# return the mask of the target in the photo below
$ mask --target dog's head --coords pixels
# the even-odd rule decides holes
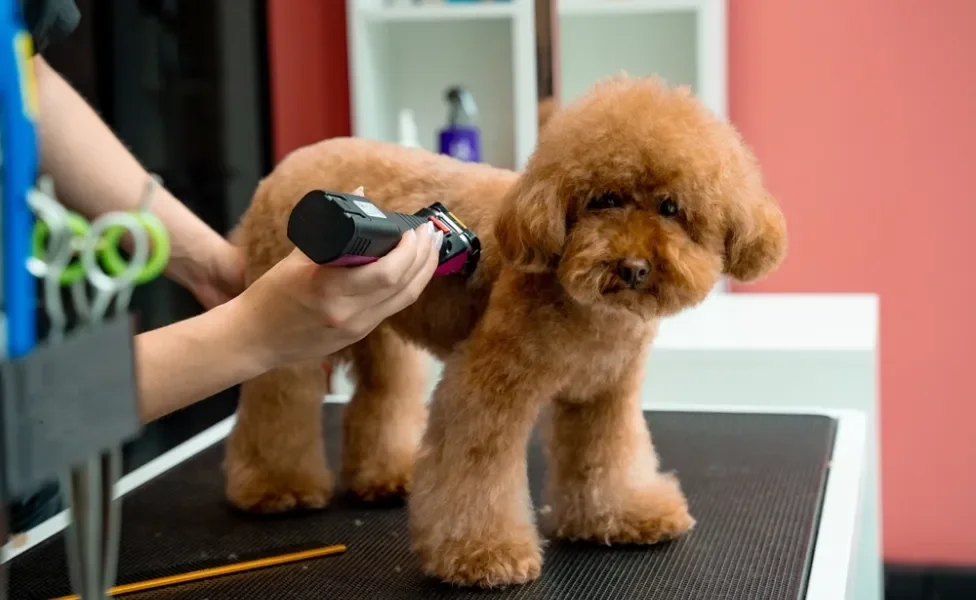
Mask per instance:
[[[569,295],[581,303],[626,308],[645,317],[667,316],[702,301],[724,274],[738,281],[753,281],[775,268],[783,258],[786,245],[785,220],[777,203],[764,187],[757,162],[734,128],[714,115],[684,87],[670,88],[658,79],[619,76],[600,83],[579,100],[555,112],[540,134],[537,148],[498,215],[494,234],[502,255],[511,266],[524,272],[553,273]]]

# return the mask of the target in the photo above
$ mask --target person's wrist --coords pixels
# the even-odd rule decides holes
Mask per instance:
[[[244,368],[249,374],[249,379],[278,367],[277,354],[271,342],[272,338],[266,320],[261,319],[258,307],[252,306],[253,294],[244,293],[210,311],[218,314],[221,321],[220,326],[231,332],[228,344],[235,348]]]
[[[165,226],[170,239],[170,255],[164,270],[166,276],[186,289],[192,290],[204,284],[208,277],[211,261],[225,250],[219,244],[225,241],[213,232],[206,229],[196,232],[192,235],[176,235],[172,228]],[[127,252],[132,252],[133,244],[131,235],[127,232],[123,235],[120,246]]]
[[[149,207],[163,223],[170,237],[170,259],[165,270],[166,276],[196,295],[204,288],[213,283],[214,277],[220,270],[221,261],[228,260],[234,250],[233,246],[184,205],[166,187],[158,187]]]
[[[207,229],[192,239],[183,241],[179,244],[174,244],[170,262],[167,270],[170,277],[183,287],[194,293],[198,293],[205,287],[212,284],[222,262],[232,260],[235,249],[230,243],[211,230]]]

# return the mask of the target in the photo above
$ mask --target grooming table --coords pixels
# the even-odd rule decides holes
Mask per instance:
[[[331,600],[515,598],[522,599],[576,599],[839,600],[847,594],[863,465],[865,420],[860,413],[842,410],[817,414],[776,414],[760,410],[697,409],[693,412],[657,409],[646,413],[664,469],[677,471],[698,524],[690,534],[675,542],[647,547],[617,547],[553,542],[547,549],[541,579],[524,586],[489,592],[453,588],[422,577],[411,554],[403,505],[363,506],[340,493],[326,511],[270,517],[245,516],[229,508],[223,497],[222,441],[232,427],[231,417],[125,477],[118,487],[124,498],[119,584],[127,583],[332,544],[346,544],[346,553],[125,596],[132,600],[211,600],[327,598]],[[27,546],[13,552],[11,563],[11,598],[45,600],[69,593],[62,536],[63,514],[30,532]],[[338,466],[342,404],[327,402],[324,411],[331,467]],[[545,466],[537,438],[529,452],[530,480],[537,509],[542,506],[540,492]]]

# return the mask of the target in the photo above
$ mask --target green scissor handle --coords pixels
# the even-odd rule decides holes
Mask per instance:
[[[49,229],[46,221],[38,219],[35,224],[32,234],[32,249],[34,258],[45,260],[47,236],[49,235]],[[73,259],[64,269],[60,278],[60,284],[64,286],[71,285],[85,277],[84,268],[79,260]],[[89,224],[83,217],[68,211],[65,216],[72,238],[83,238],[89,230]]]
[[[133,285],[141,285],[158,277],[164,270],[169,260],[171,248],[168,233],[165,227],[157,217],[151,213],[143,211],[134,214],[149,234],[151,252],[149,260],[133,281]],[[126,227],[118,226],[107,230],[101,242],[105,244],[100,253],[101,261],[108,275],[113,276],[121,275],[129,266],[119,251],[119,244],[126,231]]]
[[[141,211],[134,214],[149,234],[151,252],[149,260],[144,268],[140,270],[133,282],[134,285],[141,285],[156,278],[163,272],[170,256],[170,241],[166,228],[156,216],[146,211]],[[121,254],[119,247],[122,237],[127,232],[126,227],[118,226],[108,229],[99,241],[97,252],[106,274],[110,276],[119,276],[127,270],[128,264]],[[49,232],[46,222],[38,219],[32,233],[33,257],[44,261],[46,250],[45,246]],[[74,258],[65,268],[60,278],[60,283],[63,287],[72,285],[85,277],[84,267],[78,258]],[[70,211],[67,215],[67,222],[74,239],[85,237],[91,225],[82,217]]]

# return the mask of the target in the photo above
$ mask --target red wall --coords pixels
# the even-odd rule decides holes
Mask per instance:
[[[351,127],[345,6],[345,0],[268,0],[268,32],[273,154],[276,161],[293,149],[327,138],[350,135]]]
[[[791,234],[790,254],[782,270],[752,290],[772,292],[875,292],[881,299],[881,394],[883,529],[885,558],[892,561],[976,564],[976,383],[969,353],[976,338],[976,304],[967,295],[976,291],[974,173],[976,169],[976,0],[730,0],[730,115],[763,161],[770,186],[784,203]]]
[[[749,291],[782,292],[872,292],[881,294],[882,479],[885,559],[890,561],[976,564],[976,378],[965,356],[976,336],[976,304],[968,296],[976,282],[976,238],[969,236],[976,214],[971,178],[976,170],[976,0],[729,0],[731,117],[763,161],[769,184],[785,205],[791,236],[790,254],[781,271]],[[337,0],[269,0],[275,147],[276,158],[295,147],[327,137],[350,134],[344,2]]]

